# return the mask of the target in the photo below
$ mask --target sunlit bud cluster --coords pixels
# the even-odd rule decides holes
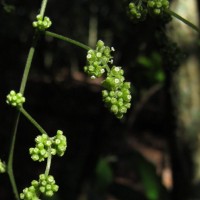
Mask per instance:
[[[33,180],[31,183],[31,186],[24,189],[22,193],[20,195],[20,199],[29,200],[39,200],[38,194],[39,195],[41,192],[44,196],[51,197],[55,194],[54,193],[58,191],[59,187],[56,183],[53,176],[51,175],[40,174],[38,182],[37,180]]]
[[[8,94],[6,99],[6,103],[14,107],[21,107],[22,105],[25,101],[25,97],[22,97],[24,96],[20,93],[17,93],[13,90],[11,90],[9,94]]]
[[[36,144],[37,145],[33,148],[30,148],[29,151],[30,154],[32,159],[35,161],[39,161],[40,162],[45,160],[50,154],[53,155],[63,156],[66,150],[67,146],[67,140],[62,131],[60,130],[58,130],[56,136],[52,137],[50,137],[46,134],[44,134],[37,136],[35,140]]]
[[[6,164],[0,160],[0,173],[5,173],[6,171]]]
[[[41,135],[40,135],[35,138],[36,146],[34,148],[30,148],[29,151],[30,154],[32,159],[35,161],[41,161],[39,162],[46,160],[44,159],[48,157],[50,153],[49,151],[51,150],[50,148],[52,144],[52,142],[50,138],[49,138],[47,134],[43,134]]]
[[[105,103],[106,107],[113,113],[114,113],[117,118],[121,119],[123,116],[127,111],[127,109],[129,109],[131,105],[130,103],[131,99],[130,88],[130,83],[128,82],[124,82],[123,71],[120,67],[113,66],[113,67],[109,73],[108,72],[107,78],[103,81],[102,86],[106,89],[102,91],[103,100]]]
[[[52,24],[51,20],[49,19],[50,18],[45,16],[44,19],[41,15],[37,15],[36,17],[36,21],[33,22],[33,27],[36,28],[41,31],[44,31],[49,28]]]
[[[108,66],[108,64],[113,62],[111,54],[112,51],[114,51],[114,49],[113,47],[111,48],[107,46],[105,46],[103,41],[99,40],[96,45],[96,49],[95,50],[91,49],[88,51],[87,56],[87,66],[84,67],[84,71],[93,79],[97,78],[98,77],[102,76],[102,75],[105,71],[105,70]]]
[[[66,150],[67,146],[67,140],[65,136],[64,136],[62,131],[60,130],[58,130],[56,135],[57,136],[53,137],[52,150],[56,152],[56,155],[61,156],[63,156]]]

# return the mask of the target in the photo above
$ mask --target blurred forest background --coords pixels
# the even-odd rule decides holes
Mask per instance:
[[[169,15],[161,19],[148,17],[146,21],[136,24],[132,22],[127,14],[128,1],[118,0],[72,0],[49,0],[47,7],[46,14],[52,20],[53,24],[50,30],[94,47],[98,39],[104,40],[105,44],[115,48],[114,57],[114,65],[123,66],[127,80],[132,83],[132,106],[125,117],[121,120],[116,119],[104,106],[101,96],[101,79],[92,80],[84,74],[83,69],[86,63],[86,51],[70,44],[48,37],[41,37],[40,42],[37,46],[25,94],[27,100],[24,106],[51,136],[59,129],[63,130],[68,139],[68,148],[64,157],[53,159],[51,171],[60,187],[59,192],[51,199],[58,200],[191,200],[200,200],[200,96],[199,37],[193,30],[175,20],[169,22]],[[0,56],[1,60],[0,75],[0,158],[7,161],[14,118],[14,110],[5,104],[5,98],[11,89],[18,91],[29,48],[31,44],[33,33],[32,22],[37,14],[42,0],[29,1],[25,0],[1,0],[0,15]],[[45,163],[36,163],[31,160],[28,151],[29,147],[34,146],[34,138],[40,133],[21,115],[17,139],[14,161],[14,172],[19,191],[28,186],[33,179],[37,179],[39,173],[43,172],[45,168]],[[199,25],[199,6],[195,0],[173,0],[171,9]],[[0,178],[0,200],[6,200],[14,199],[7,175],[3,174]]]

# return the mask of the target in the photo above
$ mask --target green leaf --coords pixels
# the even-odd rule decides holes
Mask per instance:
[[[95,172],[96,174],[96,182],[97,190],[103,191],[103,190],[107,188],[110,183],[112,182],[113,178],[113,173],[109,163],[105,158],[102,158],[98,161]]]

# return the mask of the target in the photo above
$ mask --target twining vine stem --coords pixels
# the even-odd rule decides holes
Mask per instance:
[[[20,116],[20,112],[18,111],[16,115],[15,120],[14,126],[12,140],[11,138],[11,143],[8,160],[7,170],[8,174],[11,184],[15,197],[16,200],[20,200],[19,195],[13,171],[13,158],[17,132]],[[30,48],[27,59],[20,87],[20,91],[23,95],[25,89],[29,73],[33,58],[35,52],[35,48],[38,41],[38,33],[36,30],[35,33],[33,37],[33,42],[31,47]],[[41,4],[40,14],[43,18],[45,11],[48,0],[43,0]]]
[[[51,151],[51,147],[49,147],[48,151],[48,155],[46,167],[45,172],[45,176],[48,176],[50,171],[51,163],[52,158]]]
[[[20,107],[20,112],[35,126],[39,131],[41,134],[47,134],[45,130],[39,125],[35,119],[33,119],[33,117],[22,107],[21,109]]]
[[[45,31],[45,35],[53,37],[58,39],[61,40],[71,43],[82,48],[86,50],[90,50],[91,48],[88,46],[84,44],[72,39],[65,36],[63,36],[59,34],[54,33],[49,31]]]

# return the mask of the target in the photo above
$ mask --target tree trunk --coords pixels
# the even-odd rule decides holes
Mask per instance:
[[[200,129],[200,68],[197,49],[197,45],[198,33],[183,23],[176,19],[173,20],[168,27],[168,36],[179,45],[180,48],[186,53],[186,57],[177,70],[172,76],[172,82],[171,95],[176,119],[175,123],[177,128],[176,133],[177,143],[181,158],[179,158],[180,170],[182,173],[182,180],[176,180],[177,177],[174,173],[174,184],[182,182],[182,186],[177,190],[176,199],[200,199]],[[193,23],[198,26],[199,22],[197,0],[173,0],[171,7],[172,10]],[[198,185],[198,190],[195,189]],[[178,179],[181,179],[180,175]]]

